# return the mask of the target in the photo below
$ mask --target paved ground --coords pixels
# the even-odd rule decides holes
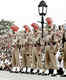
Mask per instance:
[[[35,75],[29,74],[16,73],[12,73],[5,71],[0,71],[0,80],[66,80],[66,77],[59,77],[61,76],[51,77],[50,75],[48,76]]]

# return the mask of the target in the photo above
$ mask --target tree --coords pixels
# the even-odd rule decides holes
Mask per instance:
[[[7,26],[12,26],[14,23],[14,21],[10,21],[2,19],[0,22],[0,25]]]
[[[4,34],[4,30],[6,32],[8,32],[11,26],[14,25],[14,21],[10,21],[2,19],[0,22],[0,33],[2,34]],[[1,32],[2,30],[2,33]]]

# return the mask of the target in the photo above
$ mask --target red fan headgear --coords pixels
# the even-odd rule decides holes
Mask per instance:
[[[53,21],[52,20],[50,17],[47,17],[46,20],[48,24],[48,26],[52,26]]]
[[[38,30],[39,26],[37,25],[39,24],[33,23],[30,25],[35,29],[33,30]]]
[[[17,32],[19,28],[18,26],[14,25],[12,25],[11,28],[14,32]]]
[[[29,32],[29,28],[28,25],[24,25],[25,31],[28,32]]]

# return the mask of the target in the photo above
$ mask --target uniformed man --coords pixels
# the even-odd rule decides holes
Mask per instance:
[[[35,31],[34,34],[33,40],[34,40],[32,52],[32,63],[33,73],[37,73],[39,69],[39,73],[42,73],[43,71],[42,66],[43,68],[41,60],[41,46],[39,41],[40,37],[40,33],[37,31]]]
[[[14,45],[14,49],[13,47],[11,54],[12,52],[12,71],[15,72],[19,72],[20,71],[19,64],[19,40],[17,40],[17,41]]]
[[[48,44],[45,48],[46,50],[45,61],[45,65],[46,69],[45,74],[49,74],[49,69],[53,69],[54,70],[53,74],[56,75],[57,73],[57,68],[56,61],[55,52],[55,48],[52,42],[50,42],[49,45]]]
[[[64,42],[64,75],[66,75],[66,42]]]
[[[28,41],[26,39],[26,41],[22,48],[21,49],[22,61],[22,68],[23,68],[21,72],[30,72],[30,68],[31,66],[30,61],[30,57],[31,51],[30,50]]]
[[[56,54],[56,61],[58,69],[57,71],[59,75],[62,75],[64,72],[64,65],[63,56],[62,56],[60,51],[58,50]]]
[[[63,43],[63,47],[64,57],[64,75],[66,75],[66,30],[64,30],[62,42]]]

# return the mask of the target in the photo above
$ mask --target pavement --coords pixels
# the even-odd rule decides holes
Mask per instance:
[[[58,75],[54,77],[49,76],[51,75],[48,76],[44,76],[35,74],[36,75],[30,74],[18,73],[11,73],[7,71],[0,71],[0,80],[66,80],[66,77],[61,77]]]

